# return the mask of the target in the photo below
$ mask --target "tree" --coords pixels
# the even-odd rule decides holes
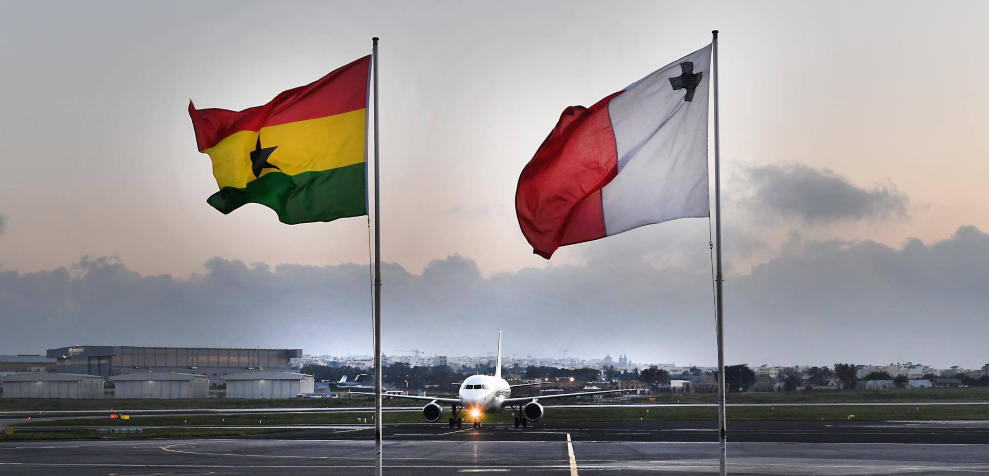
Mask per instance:
[[[905,388],[909,381],[908,377],[904,375],[897,375],[893,380],[897,387],[900,388]]]
[[[725,368],[725,374],[726,386],[730,392],[746,391],[756,380],[756,374],[745,364],[729,366]]]
[[[666,370],[659,369],[655,366],[651,366],[651,367],[641,372],[639,378],[642,381],[648,383],[655,383],[666,382],[670,381],[669,374]]]
[[[893,378],[888,372],[884,371],[873,371],[866,375],[862,380],[893,380]]]
[[[808,368],[807,373],[808,377],[807,382],[814,385],[826,385],[829,379],[835,378],[834,372],[827,366],[819,367],[815,367]]]
[[[858,379],[857,378],[857,370],[855,364],[838,363],[834,365],[834,371],[836,378],[838,378],[842,385],[842,388],[848,389],[852,389],[856,388]]]
[[[691,366],[689,370],[690,374],[693,376],[699,376],[703,375],[703,371],[699,368],[695,366]]]
[[[801,383],[801,379],[795,375],[790,375],[785,377],[784,382],[784,390],[789,392],[790,391],[796,391],[798,387]]]

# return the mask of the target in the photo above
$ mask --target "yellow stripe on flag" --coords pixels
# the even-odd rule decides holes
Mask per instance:
[[[364,162],[365,144],[365,108],[336,115],[261,128],[259,133],[252,131],[240,131],[229,136],[205,151],[211,157],[214,175],[220,188],[227,187],[244,188],[250,182],[256,179],[252,171],[250,153],[255,150],[259,134],[263,148],[276,147],[267,160],[270,164],[277,166],[284,174],[293,175],[304,172],[328,170]],[[265,168],[261,175],[279,171],[273,168]]]

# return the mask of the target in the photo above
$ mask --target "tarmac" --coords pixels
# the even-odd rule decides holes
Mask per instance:
[[[666,474],[718,474],[719,448],[713,423],[632,423],[540,423],[528,428],[515,428],[510,425],[488,425],[478,429],[450,429],[447,425],[403,424],[386,426],[384,451],[385,475],[442,475],[467,473],[590,474],[620,470],[623,475]],[[148,439],[27,442],[0,442],[0,475],[59,474],[88,475],[230,475],[323,474],[374,475],[373,429],[365,426],[323,426],[316,428],[301,427],[282,433],[239,438],[155,440]],[[797,475],[989,474],[989,422],[869,422],[843,421],[839,422],[741,422],[729,424],[729,474]]]

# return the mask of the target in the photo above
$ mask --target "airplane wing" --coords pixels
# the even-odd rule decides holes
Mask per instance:
[[[589,395],[613,393],[621,393],[629,390],[604,390],[600,391],[583,392],[562,394],[540,396],[509,398],[504,400],[504,404],[509,405],[524,403],[535,400],[541,400],[565,398]]]
[[[381,397],[390,398],[395,398],[426,401],[434,401],[439,403],[452,404],[461,404],[461,400],[458,398],[449,398],[425,396],[407,395],[385,394]],[[358,392],[350,392],[354,395],[359,395],[374,396],[376,393]]]

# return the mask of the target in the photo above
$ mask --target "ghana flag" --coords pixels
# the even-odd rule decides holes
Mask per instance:
[[[365,157],[367,97],[371,58],[366,56],[334,71],[311,84],[280,93],[267,104],[237,112],[223,109],[196,109],[190,100],[189,110],[199,149],[211,157],[214,175],[220,190],[206,201],[225,215],[247,203],[258,203],[273,209],[281,222],[289,224],[324,221],[367,214]]]

